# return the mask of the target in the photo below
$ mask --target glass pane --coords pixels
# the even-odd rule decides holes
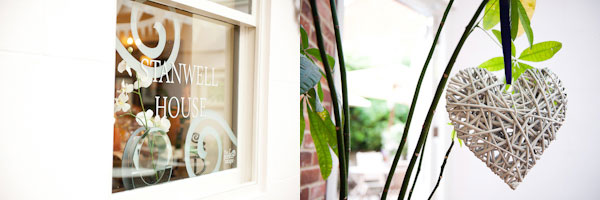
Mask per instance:
[[[237,137],[234,124],[234,62],[235,58],[236,26],[155,3],[148,2],[142,3],[126,0],[118,0],[118,11],[116,24],[115,103],[115,114],[113,158],[112,191],[117,192],[208,174],[237,167]]]
[[[208,0],[222,5],[223,5],[227,7],[232,8],[239,11],[246,13],[251,14],[252,0]]]

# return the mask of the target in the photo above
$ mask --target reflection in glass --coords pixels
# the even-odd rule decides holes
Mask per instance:
[[[234,124],[234,83],[233,79],[236,35],[237,26],[155,3],[149,2],[142,3],[126,0],[118,0],[116,43],[115,82],[115,117],[113,151],[112,191],[116,192],[153,185],[175,180],[204,175],[237,167],[237,135]]]

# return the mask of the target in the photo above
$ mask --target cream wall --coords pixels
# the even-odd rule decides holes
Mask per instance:
[[[455,148],[451,155],[442,184],[443,190],[438,199],[460,200],[533,199],[559,200],[566,199],[600,199],[600,191],[598,185],[600,165],[598,143],[600,136],[597,125],[600,121],[600,98],[598,78],[600,71],[597,59],[600,54],[600,14],[596,8],[600,7],[600,1],[590,0],[564,1],[556,0],[537,1],[537,6],[531,22],[536,42],[555,40],[563,43],[562,50],[549,61],[535,66],[550,68],[563,82],[568,94],[568,105],[566,122],[557,135],[557,140],[553,141],[550,146],[516,191],[513,191],[466,148]],[[476,30],[467,41],[457,61],[454,72],[469,67],[475,67],[489,58],[502,55],[500,50],[482,31]],[[446,48],[447,56],[449,57],[468,22],[480,1],[470,0],[466,1],[455,1],[454,8],[448,17],[445,30]],[[444,103],[440,105],[436,116],[442,121],[448,121]],[[518,54],[527,46],[527,40],[524,35],[516,42]],[[449,137],[451,127],[447,126],[442,136]]]
[[[115,53],[114,46],[116,6],[115,1],[88,1],[60,0],[56,1],[28,0],[13,1],[1,0],[0,5],[0,68],[2,76],[0,80],[0,138],[0,199],[111,199],[111,188],[114,76]],[[293,1],[261,1],[258,29],[256,86],[260,92],[257,118],[252,120],[256,125],[257,162],[256,182],[223,193],[212,195],[216,199],[294,199],[299,197],[299,152],[297,132],[298,128],[297,117],[298,110],[297,101],[299,84],[298,69],[298,3]]]
[[[0,140],[0,199],[75,199],[85,197],[92,199],[110,199],[112,152],[113,110],[114,67],[115,3],[111,1],[55,1],[25,0],[23,1],[2,1],[0,8],[0,22],[2,29],[0,33],[0,66],[3,76],[0,80],[1,97],[0,136],[5,139]]]

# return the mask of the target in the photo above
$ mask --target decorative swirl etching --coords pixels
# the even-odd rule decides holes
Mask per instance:
[[[137,188],[169,181],[171,176],[172,164],[172,158],[173,152],[170,140],[164,131],[158,128],[152,128],[147,131],[147,134],[140,135],[145,129],[143,126],[134,131],[127,141],[123,154],[122,169],[123,184],[128,189]],[[154,137],[156,144],[155,144],[158,149],[158,159],[155,164],[155,169],[151,170],[141,168],[140,161],[140,152],[143,146],[143,142],[146,137]],[[148,182],[143,176],[148,176],[148,172],[156,173],[157,175],[155,182]]]
[[[115,37],[115,42],[116,50],[120,57],[133,69],[138,73],[142,73],[147,76],[154,78],[160,77],[165,72],[169,72],[175,64],[179,52],[180,44],[181,21],[176,17],[172,17],[174,29],[174,43],[170,54],[167,60],[162,65],[152,66],[149,60],[143,63],[131,55],[123,45],[118,37]],[[140,39],[137,30],[137,16],[142,14],[138,10],[139,3],[133,3],[131,10],[131,27],[132,35],[137,46],[142,53],[152,59],[158,57],[163,52],[166,41],[166,32],[164,27],[161,22],[157,21],[162,18],[155,18],[154,28],[157,30],[159,37],[159,41],[158,46],[154,48],[150,48],[144,45]]]
[[[135,41],[136,45],[143,54],[153,59],[158,57],[163,51],[166,43],[166,32],[164,26],[159,21],[155,22],[153,27],[157,32],[159,37],[159,41],[157,46],[153,48],[150,48],[143,44],[139,36],[137,24],[138,20],[138,10],[139,4],[134,4],[131,9],[131,29],[133,40]]]
[[[194,133],[192,137],[192,142],[197,143],[199,139],[199,134],[198,133]]]
[[[197,176],[193,169],[192,163],[190,159],[191,154],[191,150],[192,140],[195,134],[196,128],[203,122],[207,120],[211,120],[217,122],[220,127],[224,130],[231,141],[233,145],[237,146],[237,139],[232,130],[222,117],[217,113],[208,109],[206,112],[206,116],[204,117],[194,119],[190,125],[186,138],[184,149],[184,160],[186,165],[186,169],[190,177],[194,177]],[[206,159],[207,155],[208,154],[204,148],[204,139],[209,135],[215,138],[217,145],[218,153],[217,162],[211,173],[220,171],[223,154],[223,150],[221,138],[219,132],[213,127],[208,126],[202,128],[199,133],[198,144],[197,148],[198,156],[202,159]]]

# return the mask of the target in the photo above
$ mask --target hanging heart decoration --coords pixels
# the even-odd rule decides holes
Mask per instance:
[[[554,73],[547,69],[528,69],[512,84],[513,92],[505,91],[505,84],[494,75],[485,69],[479,68],[468,68],[461,71],[450,79],[447,90],[447,111],[459,138],[463,140],[466,146],[511,188],[515,189],[554,139],[558,130],[564,122],[567,103],[567,95],[562,83]]]

